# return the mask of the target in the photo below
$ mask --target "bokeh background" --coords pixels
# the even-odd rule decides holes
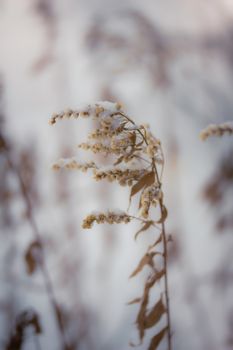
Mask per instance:
[[[153,232],[143,235],[135,242],[133,237],[137,226],[101,226],[85,232],[81,227],[82,219],[89,211],[112,208],[126,209],[128,192],[103,182],[97,184],[85,174],[74,172],[52,172],[51,163],[61,157],[80,156],[76,144],[82,141],[88,127],[73,121],[59,123],[52,128],[48,123],[51,114],[69,108],[77,108],[79,104],[103,100],[120,101],[137,123],[150,123],[153,132],[162,142],[166,160],[163,184],[166,204],[168,208],[167,231],[174,237],[169,249],[169,282],[174,350],[227,350],[233,348],[233,196],[233,141],[231,137],[212,138],[203,143],[199,137],[200,130],[209,124],[233,120],[233,4],[231,0],[127,0],[123,1],[105,0],[0,0],[0,120],[1,142],[0,165],[0,232],[0,349],[19,349],[11,342],[18,324],[29,323],[19,348],[27,350],[40,349],[65,350],[59,331],[61,327],[72,350],[130,350],[129,341],[137,342],[137,334],[134,323],[138,306],[126,306],[128,301],[140,295],[147,272],[132,280],[128,278],[153,236]],[[41,245],[47,269],[41,271],[39,267]],[[147,349],[148,337],[139,349]],[[39,244],[35,231],[42,237]],[[99,158],[100,162],[106,163],[105,158]],[[165,342],[160,349],[167,349]]]

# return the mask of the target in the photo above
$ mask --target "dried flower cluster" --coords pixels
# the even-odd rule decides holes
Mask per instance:
[[[167,273],[167,240],[164,223],[167,216],[167,211],[163,203],[163,196],[161,180],[164,162],[162,149],[160,141],[152,134],[148,125],[138,125],[125,113],[119,103],[100,102],[85,106],[77,111],[70,110],[52,116],[50,124],[55,124],[58,120],[68,118],[89,117],[95,119],[95,129],[88,136],[88,142],[81,143],[78,147],[95,153],[102,153],[108,158],[111,165],[107,167],[102,167],[93,162],[82,163],[73,158],[60,160],[52,166],[57,170],[62,168],[71,169],[76,169],[84,171],[91,170],[96,181],[105,179],[111,182],[116,181],[122,186],[128,185],[130,189],[130,202],[135,195],[139,195],[138,212],[136,216],[123,211],[113,210],[106,213],[100,212],[92,213],[84,219],[82,227],[90,229],[95,221],[97,224],[106,223],[128,223],[134,219],[140,220],[141,226],[134,238],[154,225],[160,231],[154,242],[149,248],[130,277],[136,276],[145,266],[149,266],[150,273],[145,283],[143,295],[128,304],[140,303],[139,311],[137,317],[136,322],[139,333],[140,342],[142,342],[147,329],[157,325],[165,313],[166,317],[166,325],[151,339],[149,350],[157,349],[164,336],[167,335],[168,345],[168,350],[171,350],[171,333]],[[150,289],[163,277],[165,289],[163,294],[150,310],[149,308]],[[163,268],[157,268],[154,259],[159,253],[163,258]],[[156,205],[160,210],[159,218],[151,220],[152,210]],[[157,248],[162,245],[161,250]]]
[[[131,218],[127,213],[123,212],[118,212],[110,211],[106,213],[93,213],[89,215],[84,219],[82,227],[86,229],[87,229],[91,228],[94,222],[99,223],[97,224],[106,223],[110,224],[119,223],[129,223],[131,219]]]
[[[228,133],[229,134],[233,134],[233,123],[231,120],[230,122],[226,122],[218,125],[212,124],[211,124],[206,128],[201,131],[200,136],[201,139],[204,140],[211,136],[221,136]]]
[[[73,158],[69,159],[61,159],[57,162],[53,164],[53,169],[55,170],[59,170],[63,168],[70,169],[77,169],[82,171],[85,172],[89,169],[95,169],[96,167],[95,163],[93,162],[86,162],[84,163],[78,162]]]
[[[131,186],[133,182],[134,181],[139,179],[145,174],[145,170],[143,169],[134,169],[136,170],[127,169],[125,170],[118,167],[116,167],[116,168],[108,170],[102,169],[104,170],[100,170],[98,169],[93,171],[94,175],[94,179],[97,181],[104,179],[107,179],[109,182],[116,181],[122,186],[127,186],[125,185]]]
[[[148,187],[143,190],[141,197],[140,205],[141,207],[141,216],[145,218],[148,218],[150,206],[156,206],[159,202],[160,199],[162,199],[162,192],[158,185],[153,185]]]
[[[90,104],[86,106],[77,111],[74,111],[70,109],[68,109],[58,114],[54,113],[52,117],[49,122],[51,125],[56,124],[57,120],[74,118],[75,120],[79,117],[93,117],[98,118],[99,116],[104,117],[102,123],[107,125],[109,120],[109,112],[114,113],[121,110],[122,106],[119,103],[101,102],[102,103]]]

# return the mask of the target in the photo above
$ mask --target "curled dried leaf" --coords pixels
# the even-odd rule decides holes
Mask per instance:
[[[158,244],[162,241],[162,232],[157,239],[153,244],[148,247],[148,251],[150,251],[152,249]]]
[[[156,222],[160,224],[164,223],[165,219],[166,220],[168,213],[166,208],[163,204],[163,206],[161,206],[161,216],[159,220]]]
[[[167,330],[167,327],[166,327],[163,329],[151,339],[151,340],[148,350],[156,350],[158,346],[162,340]]]
[[[137,231],[134,238],[136,239],[134,240],[136,240],[138,236],[141,232],[145,231],[150,228],[153,224],[155,222],[151,221],[148,221],[144,223],[140,230]]]
[[[24,256],[27,270],[28,274],[33,274],[36,270],[41,261],[41,253],[42,247],[40,242],[36,241],[33,241],[29,246]]]
[[[144,287],[144,290],[140,307],[137,317],[136,322],[139,333],[140,341],[142,342],[145,333],[146,327],[146,313],[149,301],[149,294],[150,290],[159,279],[164,276],[165,272],[165,268],[149,277]]]
[[[165,312],[166,310],[163,303],[162,299],[160,297],[160,299],[154,306],[151,310],[146,317],[145,322],[145,328],[150,328],[157,324],[159,322],[162,316]]]
[[[132,305],[140,302],[141,300],[141,298],[136,298],[127,303],[127,305]]]
[[[61,307],[57,305],[55,305],[55,312],[57,321],[60,329],[62,330],[64,326],[64,317]]]
[[[41,334],[42,332],[42,327],[41,327],[39,315],[33,310],[27,310],[22,312],[17,316],[16,322],[9,339],[6,344],[4,348],[4,349],[9,350],[18,350],[22,349],[24,344],[25,334],[27,330],[28,327],[32,327],[34,330],[35,334]]]
[[[136,133],[134,132],[129,132],[128,136],[129,134],[129,139],[130,139],[133,145],[135,145],[136,139]]]
[[[133,196],[145,187],[147,187],[151,185],[155,182],[155,174],[152,170],[152,172],[149,172],[142,176],[140,180],[131,188],[130,199]]]
[[[119,164],[124,160],[124,156],[120,156],[113,165],[114,165],[114,166]]]
[[[130,278],[131,278],[137,275],[144,267],[144,266],[148,265],[152,267],[153,269],[154,265],[153,258],[154,257],[156,253],[152,252],[150,253],[146,253],[140,261],[137,267],[130,276]]]

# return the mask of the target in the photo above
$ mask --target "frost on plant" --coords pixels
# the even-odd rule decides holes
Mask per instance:
[[[162,182],[161,184],[164,163],[164,159],[160,141],[152,134],[148,125],[137,125],[123,110],[119,103],[99,102],[84,106],[78,110],[68,110],[58,114],[54,114],[50,120],[50,124],[54,125],[59,120],[65,119],[90,118],[95,119],[95,128],[88,136],[87,141],[78,145],[80,149],[103,154],[109,159],[109,166],[105,167],[100,166],[93,161],[84,163],[74,158],[68,159],[60,159],[52,166],[56,171],[62,168],[85,171],[91,171],[94,179],[99,182],[104,179],[110,182],[116,181],[120,186],[129,186],[129,207],[127,211],[115,210],[104,212],[94,212],[88,215],[83,221],[82,227],[89,230],[94,223],[107,223],[111,224],[122,223],[126,224],[133,220],[139,220],[141,227],[136,233],[135,237],[152,227],[157,231],[154,243],[149,248],[130,277],[134,277],[146,266],[150,267],[150,272],[145,283],[142,296],[133,300],[129,304],[139,303],[139,309],[136,320],[140,340],[142,344],[146,330],[153,327],[159,323],[164,314],[166,318],[166,323],[152,338],[148,349],[152,350],[157,348],[164,337],[167,336],[168,350],[171,350],[171,334],[167,271],[167,241],[164,223],[167,216],[167,211],[163,201]],[[155,284],[162,279],[164,280],[164,291],[159,299],[149,308],[150,291]],[[130,204],[134,196],[138,201],[138,211],[135,216],[130,213]],[[157,267],[154,260],[157,255],[163,256],[163,267]],[[156,206],[157,210],[153,210]]]

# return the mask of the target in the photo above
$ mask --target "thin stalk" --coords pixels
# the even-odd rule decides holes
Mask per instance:
[[[162,232],[161,230],[163,245],[164,270],[165,272],[164,278],[165,296],[165,297],[167,309],[166,311],[167,319],[167,323],[168,331],[167,329],[168,335],[167,339],[168,341],[168,350],[172,350],[172,346],[171,337],[172,337],[171,332],[171,327],[170,306],[169,296],[168,277],[168,273],[167,262],[168,258],[167,247],[167,240],[166,235],[165,226],[164,222],[162,222],[161,226]],[[161,189],[161,183],[159,179],[158,172],[155,163],[153,165],[158,183],[158,184]],[[159,202],[161,217],[163,214],[163,207],[164,207],[163,203],[163,199],[160,199]]]
[[[170,310],[169,293],[168,280],[168,276],[167,261],[168,257],[167,252],[167,242],[164,223],[162,223],[162,235],[164,251],[164,266],[165,274],[164,278],[165,288],[165,295],[167,310],[166,314],[167,314],[168,335],[168,350],[170,350],[172,349],[171,338],[171,329]],[[161,215],[162,213],[162,204],[160,203]]]
[[[170,307],[169,296],[168,277],[168,273],[167,262],[168,258],[167,247],[167,240],[166,236],[165,225],[163,221],[161,224],[161,230],[163,246],[164,268],[165,273],[164,278],[165,297],[166,303],[167,326],[168,331],[167,329],[168,334],[167,338],[168,342],[168,350],[172,350],[171,333],[171,326]],[[154,170],[157,182],[160,189],[161,189],[161,180],[160,180],[162,176],[164,165],[162,167],[161,175],[159,176],[155,161],[155,159],[152,159],[152,169]],[[126,118],[128,121],[134,125],[136,125],[134,121],[123,113],[121,112],[116,112],[116,114],[119,114]],[[161,216],[162,218],[163,212],[163,199],[160,199],[159,202]],[[140,129],[137,129],[138,133],[140,134],[147,145],[148,145],[148,143],[145,134],[144,136]],[[164,160],[164,157],[162,153],[163,158]]]
[[[4,144],[4,148],[7,161],[12,171],[15,175],[18,180],[22,196],[24,200],[26,207],[27,213],[27,217],[33,233],[40,246],[43,247],[41,237],[34,217],[31,203],[28,195],[27,190],[19,170],[14,164],[12,160],[10,154],[10,150],[3,139]],[[59,307],[55,297],[54,289],[52,283],[45,261],[45,254],[42,248],[42,258],[39,265],[43,276],[47,293],[54,312],[55,318],[56,319],[62,344],[64,350],[70,350],[66,340],[65,332],[64,327],[59,317],[60,312],[59,311]]]

